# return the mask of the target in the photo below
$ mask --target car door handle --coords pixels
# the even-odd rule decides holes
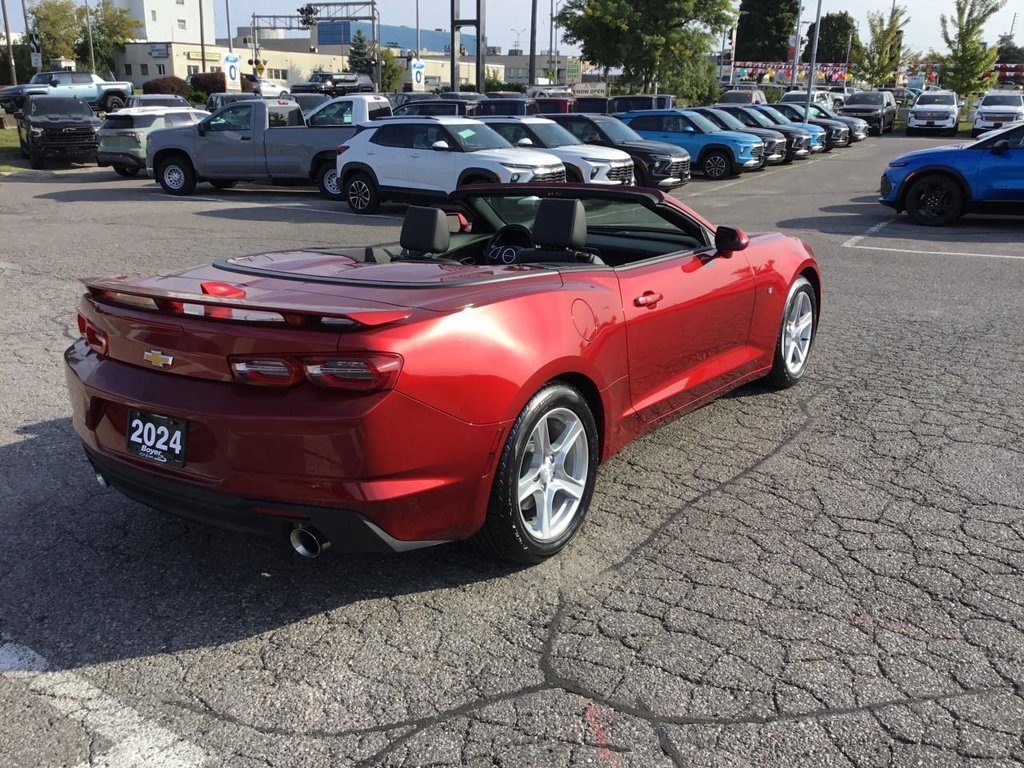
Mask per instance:
[[[634,301],[635,306],[653,308],[663,299],[663,295],[660,293],[652,291],[645,291],[642,295],[635,298]]]
[[[239,138],[242,141],[251,141],[251,137],[245,136],[243,136]]]

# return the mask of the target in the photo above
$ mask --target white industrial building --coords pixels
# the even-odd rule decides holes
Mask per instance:
[[[110,0],[112,7],[125,9],[141,24],[136,38],[140,41],[167,43],[187,43],[200,44],[204,37],[207,44],[215,43],[213,0]]]

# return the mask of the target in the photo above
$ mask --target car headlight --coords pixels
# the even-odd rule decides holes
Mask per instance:
[[[1015,115],[1015,120],[1024,120],[1024,111],[1018,111]]]
[[[523,164],[502,163],[503,167],[504,167],[510,170],[519,171],[536,171],[536,166]]]
[[[44,134],[44,129],[37,127],[30,128],[30,132],[33,137],[42,137]]]
[[[591,158],[583,157],[582,160],[589,163],[594,164],[611,165],[611,162],[603,158]]]
[[[672,159],[672,157],[668,155],[652,155],[650,158],[652,161],[657,163],[664,162],[670,162]]]

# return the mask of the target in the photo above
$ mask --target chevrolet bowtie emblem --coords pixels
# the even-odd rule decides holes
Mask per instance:
[[[173,356],[166,355],[158,350],[148,350],[143,354],[143,359],[156,367],[161,368],[172,364],[174,359]]]

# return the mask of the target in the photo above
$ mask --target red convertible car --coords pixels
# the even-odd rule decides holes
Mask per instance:
[[[260,253],[156,277],[90,279],[77,316],[81,337],[65,353],[73,421],[99,482],[151,507],[208,523],[286,535],[299,553],[313,557],[329,544],[346,551],[398,551],[469,538],[499,557],[534,563],[563,549],[580,528],[593,493],[598,465],[644,431],[756,378],[784,387],[798,382],[806,368],[820,312],[821,278],[810,248],[800,240],[775,233],[749,238],[739,230],[713,225],[674,199],[652,190],[516,184],[472,187],[455,193],[442,208],[409,207],[398,244]]]

